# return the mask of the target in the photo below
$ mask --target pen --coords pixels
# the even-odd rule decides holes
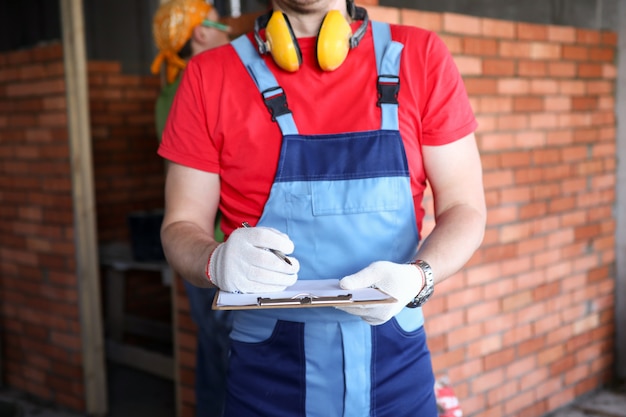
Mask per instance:
[[[290,265],[292,265],[292,263],[286,255],[279,250],[271,248],[261,248],[271,252],[279,258],[285,262]],[[245,222],[242,222],[242,226],[245,228],[249,228],[251,227],[248,222],[243,221]]]

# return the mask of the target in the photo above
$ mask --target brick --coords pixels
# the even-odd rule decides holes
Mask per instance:
[[[503,345],[502,335],[487,335],[482,338],[476,341],[468,344],[467,348],[468,354],[472,357],[483,356],[488,354],[502,349]]]
[[[449,13],[443,13],[443,26],[442,31],[450,33],[468,35],[477,35],[481,34],[481,19],[479,18],[464,15]]]
[[[493,315],[501,313],[500,304],[497,299],[492,301],[484,301],[478,305],[472,306],[467,307],[466,312],[466,318],[468,323],[475,323],[481,321],[486,317],[489,317]]]
[[[525,391],[527,392],[522,392],[515,396],[514,398],[507,401],[504,406],[504,411],[505,415],[513,415],[517,412],[524,408],[529,404],[533,403],[535,399],[533,391]]]
[[[6,87],[6,93],[8,97],[38,96],[43,95],[63,93],[65,92],[65,81],[61,78],[56,80],[49,80],[36,82],[20,83],[11,84]]]
[[[549,334],[558,330],[561,326],[561,322],[558,314],[551,314],[543,317],[537,320],[532,326],[532,330],[531,334],[539,336],[540,335]]]
[[[586,93],[594,95],[597,94],[611,94],[613,91],[613,83],[610,81],[591,81],[586,84]]]
[[[573,99],[569,97],[563,96],[548,96],[543,99],[544,105],[544,110],[548,112],[562,112],[571,111],[573,108]]]
[[[53,331],[51,334],[51,342],[60,347],[67,348],[74,351],[79,351],[81,348],[81,340],[80,336],[71,334],[64,333]]]
[[[471,391],[475,393],[486,392],[500,385],[504,382],[504,373],[501,369],[497,369],[490,372],[486,372],[479,375],[475,377],[471,384]]]
[[[562,57],[564,60],[579,61],[585,61],[589,59],[589,53],[590,55],[589,48],[584,46],[572,45],[563,45],[562,50]]]
[[[470,341],[476,340],[481,333],[481,324],[470,324],[468,325],[450,332],[446,335],[441,335],[444,337],[445,343],[442,345],[446,348],[455,348],[460,346],[462,347]],[[430,347],[435,351],[438,351],[434,347]],[[429,339],[429,348],[431,344]]]
[[[96,73],[112,74],[116,74],[121,72],[121,62],[105,61],[95,61],[91,60],[87,62],[87,70],[89,74]]]
[[[519,342],[527,339],[532,336],[532,327],[528,324],[524,324],[509,329],[504,332],[503,337],[503,346],[508,347],[512,347],[516,346]]]
[[[515,112],[540,112],[544,110],[544,100],[538,97],[516,97],[514,100],[513,108]]]
[[[406,9],[401,9],[401,20],[403,24],[418,27],[436,32],[440,32],[443,26],[441,13],[436,13]]]
[[[532,45],[528,42],[512,41],[503,41],[499,43],[498,56],[506,58],[526,58],[530,57],[532,49]]]
[[[476,78],[468,78],[464,80],[464,81],[467,92],[471,95],[493,95],[499,93],[498,88],[498,81],[494,79]]]
[[[577,68],[576,64],[572,62],[561,62],[547,62],[547,72],[550,77],[561,78],[570,78],[575,77]]]
[[[583,78],[598,78],[602,77],[603,73],[603,66],[599,64],[589,63],[580,63],[578,66],[577,76]]]
[[[618,71],[616,66],[612,64],[606,64],[602,65],[602,70],[601,77],[607,79],[616,79],[618,75]]]
[[[491,19],[487,18],[483,18],[482,21],[481,31],[481,35],[486,38],[494,38],[513,39],[516,35],[516,23],[502,20]]]
[[[563,387],[560,391],[556,393],[552,396],[547,398],[548,405],[548,409],[553,410],[562,406],[570,403],[574,400],[575,396],[573,391],[571,388]]]
[[[532,292],[528,291],[525,291],[503,298],[502,303],[502,311],[507,312],[511,311],[515,311],[522,307],[526,306],[533,302]]]
[[[472,75],[481,75],[482,71],[482,61],[480,58],[472,57],[463,57],[457,56],[455,59],[455,63],[456,63],[460,73],[465,76]]]
[[[526,77],[542,77],[546,76],[547,72],[547,63],[543,61],[531,60],[519,60],[518,63],[518,75]]]
[[[529,125],[529,119],[527,115],[523,114],[510,114],[506,115],[503,115],[498,118],[497,124],[497,128],[502,131],[510,130],[517,131],[522,131],[527,129]]]
[[[440,34],[441,39],[453,55],[457,54],[462,53],[462,40],[459,36],[455,36],[446,34]]]
[[[452,366],[446,369],[448,375],[452,381],[460,381],[468,379],[473,377],[483,372],[482,360],[478,359],[474,359],[472,360],[468,360],[454,366]]]
[[[516,69],[516,65],[514,60],[510,59],[504,59],[494,58],[492,59],[483,59],[483,63],[482,72],[484,76],[514,76]]]
[[[533,417],[542,415],[546,414],[548,410],[546,402],[537,400],[535,403],[527,407],[523,408],[518,412],[517,417]]]
[[[586,29],[580,28],[576,28],[576,42],[586,44],[596,44],[600,43],[600,32],[593,30]]]
[[[539,41],[548,39],[548,28],[543,25],[526,23],[522,22],[517,22],[517,35],[518,39],[525,40],[530,40]]]
[[[548,36],[547,39],[552,42],[558,43],[571,44],[576,42],[576,29],[572,27],[556,26],[548,26],[547,29]]]
[[[498,50],[498,42],[494,39],[487,38],[469,37],[465,37],[461,40],[462,46],[462,50],[464,54],[471,55],[477,55],[485,57],[488,56],[497,56]]]
[[[429,324],[432,329],[436,329],[436,334],[443,332],[449,331],[455,328],[460,327],[465,323],[465,320],[463,312],[459,310],[448,312],[447,313],[436,316],[429,317]]]
[[[456,365],[463,362],[465,354],[463,349],[456,349],[458,350],[444,352],[444,353],[433,356],[433,369],[447,369],[448,367]]]
[[[600,61],[610,63],[614,63],[615,57],[616,52],[614,48],[602,47],[591,47],[589,50],[589,56],[590,60],[595,61]]]
[[[559,118],[554,114],[540,113],[538,114],[532,114],[530,117],[530,129],[554,129],[559,127]]]
[[[534,79],[530,81],[530,93],[537,95],[541,95],[541,96],[549,94],[556,94],[559,90],[559,84],[556,80],[545,79]]]
[[[613,47],[617,45],[617,35],[618,34],[613,31],[601,31],[600,33],[601,43],[607,45],[613,46]]]
[[[546,202],[538,202],[534,203],[526,204],[519,208],[519,220],[526,220],[539,217],[545,216],[548,212],[548,208]]]
[[[479,97],[477,106],[475,110],[481,113],[508,113],[514,110],[514,99],[510,97],[490,96]]]
[[[487,393],[487,403],[490,407],[498,404],[515,395],[519,390],[517,381],[511,381],[505,383],[502,385],[495,387]],[[497,415],[503,415],[501,414],[494,414]]]
[[[534,42],[530,44],[530,52],[529,56],[534,59],[539,59],[556,60],[562,58],[562,50],[560,45],[552,44],[550,43]]]

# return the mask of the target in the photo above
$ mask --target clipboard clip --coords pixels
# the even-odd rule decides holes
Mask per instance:
[[[277,298],[257,297],[257,304],[260,306],[273,306],[296,305],[309,305],[324,304],[347,303],[352,303],[352,294],[339,295],[335,296],[322,296],[322,297],[307,293],[300,293],[288,298]]]

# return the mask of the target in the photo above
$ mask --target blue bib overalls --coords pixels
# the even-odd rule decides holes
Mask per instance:
[[[364,417],[368,416],[409,417],[437,417],[433,390],[434,380],[423,328],[422,309],[406,309],[382,326],[370,326],[358,317],[332,308],[246,310],[234,312],[227,401],[225,415],[231,417],[267,416],[272,417]],[[295,244],[294,256],[300,261],[299,279],[337,279],[356,272],[377,260],[405,263],[413,259],[419,243],[407,161],[398,126],[398,104],[381,100],[382,121],[381,130],[323,135],[300,135],[289,108],[274,107],[272,113],[283,134],[280,158],[272,188],[258,225],[275,228],[289,235]],[[392,41],[388,25],[372,21],[379,84],[397,84],[402,44]],[[274,76],[245,35],[232,42],[234,47],[267,102],[283,93]]]

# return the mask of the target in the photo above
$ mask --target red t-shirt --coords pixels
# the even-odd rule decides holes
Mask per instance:
[[[161,156],[176,163],[204,171],[219,173],[221,181],[220,208],[223,214],[222,229],[227,236],[245,220],[254,223],[261,215],[273,181],[279,156],[281,135],[278,125],[273,122],[257,88],[231,46],[227,45],[200,54],[190,60],[170,112],[159,151]],[[399,125],[408,159],[418,227],[423,219],[422,197],[426,182],[421,153],[421,145],[437,146],[453,142],[473,132],[477,125],[460,75],[447,48],[438,36],[432,32],[413,27],[391,25],[392,39],[404,44],[401,61],[399,100]],[[346,60],[336,71],[324,72],[318,67],[315,55],[316,38],[298,39],[304,63],[296,73],[290,73],[279,69],[268,54],[265,60],[285,93],[296,124],[301,134],[326,134],[380,129],[380,108],[376,106],[377,96],[375,57],[370,26],[359,46],[350,51]]]

